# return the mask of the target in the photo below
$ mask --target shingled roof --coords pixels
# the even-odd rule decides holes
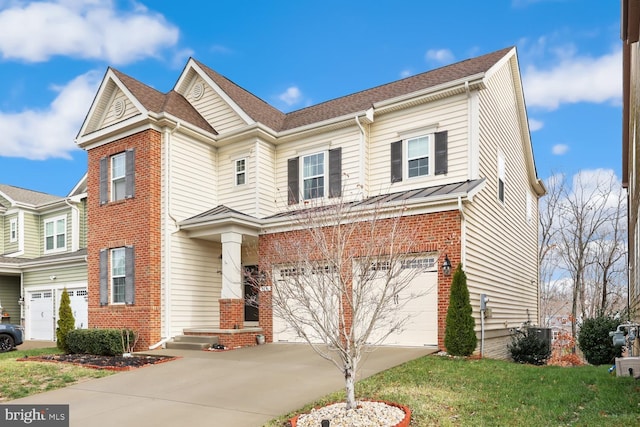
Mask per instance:
[[[45,204],[58,201],[64,198],[44,193],[4,184],[0,184],[0,192],[7,196],[7,197],[13,201],[29,205],[36,207]]]

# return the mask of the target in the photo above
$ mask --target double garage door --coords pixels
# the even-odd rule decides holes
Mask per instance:
[[[51,341],[55,339],[55,331],[57,326],[58,312],[60,305],[60,301],[63,289],[46,289],[27,292],[28,303],[27,310],[27,326],[28,338],[32,340],[47,340]],[[88,315],[87,288],[85,287],[70,288],[66,289],[69,294],[71,303],[71,308],[74,316],[76,328],[87,328],[88,324]]]
[[[380,342],[380,338],[387,332],[383,329],[371,332],[370,341],[381,345],[415,347],[430,346],[437,346],[438,338],[437,334],[438,318],[438,310],[437,273],[435,258],[429,257],[411,261],[407,266],[405,273],[411,277],[410,283],[400,294],[397,301],[404,301],[397,304],[398,308],[395,314],[396,318],[406,320],[401,330],[391,332],[385,339]],[[274,314],[273,323],[274,342],[305,342],[285,320]],[[274,286],[278,286],[278,282],[288,279],[280,272],[275,272],[275,281]],[[289,310],[300,311],[292,300],[289,304]],[[308,335],[313,337],[313,332],[309,329]]]

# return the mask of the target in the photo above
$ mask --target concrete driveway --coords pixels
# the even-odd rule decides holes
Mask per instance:
[[[252,427],[261,426],[271,419],[296,409],[326,394],[343,388],[343,378],[337,368],[315,354],[306,344],[269,344],[224,352],[165,350],[152,352],[158,354],[182,356],[179,360],[147,367],[81,383],[62,389],[7,402],[13,404],[70,404],[70,423],[71,427],[185,426],[198,425],[240,427]],[[381,347],[363,357],[359,379],[436,351],[432,348],[395,348]]]

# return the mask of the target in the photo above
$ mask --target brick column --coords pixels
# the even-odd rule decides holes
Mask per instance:
[[[244,299],[219,299],[220,315],[220,329],[243,329],[244,319]]]

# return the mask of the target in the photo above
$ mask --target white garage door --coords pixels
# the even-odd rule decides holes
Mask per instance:
[[[73,288],[68,290],[68,294],[69,294],[72,312],[75,320],[75,327],[78,329],[86,329],[88,326],[88,317],[87,288]],[[60,291],[60,296],[61,298],[62,291]],[[58,308],[59,304],[60,300],[58,300]]]
[[[398,308],[393,320],[405,319],[402,328],[392,332],[380,343],[380,339],[389,329],[374,330],[368,341],[382,345],[401,346],[437,346],[437,323],[438,317],[437,306],[437,267],[435,263],[435,257],[424,257],[406,261],[400,277],[410,278],[410,284],[399,293],[396,303]],[[379,279],[381,287],[384,283],[384,279]]]
[[[54,320],[53,322],[54,307],[53,290],[43,290],[45,291],[29,292],[29,311],[30,339],[35,340],[48,340],[50,341],[54,339]]]

